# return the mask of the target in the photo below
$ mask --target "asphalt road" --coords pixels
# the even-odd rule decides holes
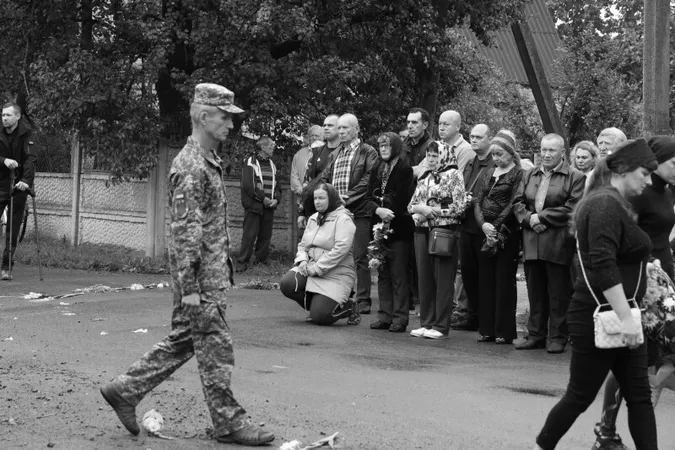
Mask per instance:
[[[511,347],[476,343],[474,333],[452,332],[447,341],[432,341],[367,328],[373,317],[366,316],[359,326],[318,327],[304,322],[303,311],[276,291],[231,290],[227,317],[235,342],[236,367],[233,378],[233,391],[255,421],[278,435],[271,449],[296,438],[306,443],[338,431],[344,438],[344,448],[364,450],[455,449],[530,449],[546,415],[563,392],[567,379],[569,355],[549,355],[544,351],[518,352]],[[123,449],[194,449],[231,448],[208,439],[209,416],[203,401],[196,363],[193,359],[147,397],[137,408],[138,416],[155,407],[165,417],[164,433],[177,439],[165,440],[145,435],[130,436],[98,394],[98,388],[130,365],[168,333],[171,309],[170,290],[127,291],[34,302],[19,296],[31,291],[54,294],[99,283],[116,286],[159,281],[166,278],[59,271],[49,271],[45,283],[39,283],[33,268],[17,268],[17,280],[0,285],[0,448]],[[601,410],[599,397],[558,446],[562,449],[590,449],[594,439],[592,428]],[[675,394],[665,391],[657,409],[660,449],[675,449]],[[628,446],[632,446],[624,408],[619,419],[619,430]],[[133,332],[145,328],[147,333]]]

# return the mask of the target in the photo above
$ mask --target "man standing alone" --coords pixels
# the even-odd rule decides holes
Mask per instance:
[[[269,254],[269,249],[273,231],[274,213],[278,205],[281,193],[276,177],[277,169],[271,158],[274,152],[275,142],[270,138],[266,136],[256,141],[259,151],[258,155],[249,157],[246,161],[246,165],[242,168],[241,187],[241,201],[245,211],[241,244],[237,261],[238,265],[237,272],[245,271],[255,249],[256,262],[266,265]]]
[[[357,276],[356,299],[359,314],[371,314],[371,278],[367,255],[367,248],[371,238],[371,217],[367,206],[366,197],[371,171],[375,166],[378,158],[377,153],[372,147],[362,142],[359,138],[360,130],[358,120],[353,114],[344,114],[338,120],[338,131],[341,143],[339,148],[331,154],[329,163],[321,175],[321,180],[334,186],[345,203],[345,205],[354,216],[354,221],[356,228],[353,245],[353,250]]]
[[[195,95],[190,111],[193,130],[184,147],[173,161],[169,176],[169,203],[171,214],[169,250],[174,302],[171,333],[116,379],[100,389],[104,399],[112,406],[121,422],[130,433],[136,435],[140,432],[136,419],[135,408],[145,396],[191,358],[196,355],[202,386],[213,424],[213,435],[219,442],[253,446],[263,445],[274,440],[275,436],[251,424],[245,411],[234,398],[230,385],[234,361],[231,335],[225,319],[226,289],[233,284],[227,220],[227,200],[220,159],[215,151],[219,141],[224,141],[232,127],[232,114],[244,112],[233,104],[234,94],[222,86],[211,84],[198,84],[195,89]]]
[[[32,187],[34,178],[36,157],[31,153],[30,148],[32,144],[32,129],[21,120],[21,108],[15,103],[6,103],[2,109],[3,130],[0,134],[0,215],[10,204],[10,198],[12,187],[16,189],[12,206],[13,210],[8,213],[6,239],[2,260],[2,269],[1,276],[2,280],[10,280],[12,276],[9,272],[10,264],[10,258],[13,258],[16,247],[27,198],[27,190]],[[10,247],[10,223],[11,225],[11,250]]]

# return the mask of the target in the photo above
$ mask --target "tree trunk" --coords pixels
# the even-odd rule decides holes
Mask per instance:
[[[193,56],[194,52],[193,46],[179,40],[176,35],[172,35],[172,47],[168,49],[169,53],[166,66],[159,73],[155,87],[157,92],[162,129],[162,137],[172,140],[182,139],[191,132],[191,122],[188,115],[189,107],[189,102],[184,98],[182,93],[177,89],[171,75],[172,71],[176,70],[189,76],[194,70]],[[162,14],[166,19],[169,8],[179,10],[183,7],[181,1],[162,0]],[[188,14],[178,14],[180,23],[174,25],[179,29],[191,31],[193,23],[187,18]]]
[[[643,103],[644,113],[643,124],[644,132],[647,136],[670,133],[669,124],[670,40],[670,0],[644,0],[644,45],[643,68]]]
[[[418,86],[420,86],[419,93],[419,105],[429,113],[431,120],[429,130],[432,135],[435,121],[438,95],[440,80],[440,74],[434,69],[420,62],[416,70]],[[433,0],[433,4],[437,14],[435,24],[441,33],[445,32],[447,15],[449,6],[449,0]]]

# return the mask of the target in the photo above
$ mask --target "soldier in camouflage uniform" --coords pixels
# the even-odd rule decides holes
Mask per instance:
[[[214,150],[219,141],[223,141],[232,127],[232,114],[244,112],[233,104],[234,94],[222,86],[211,84],[198,84],[195,89],[195,95],[190,111],[194,130],[182,150],[173,161],[168,179],[171,216],[169,253],[173,285],[173,300],[172,331],[163,341],[157,344],[123,374],[101,389],[102,396],[113,407],[119,418],[129,432],[137,435],[140,431],[136,421],[135,408],[145,395],[157,386],[196,354],[204,394],[213,423],[214,437],[221,442],[255,446],[274,441],[274,435],[250,424],[245,411],[234,398],[230,388],[231,374],[234,363],[232,340],[225,318],[226,300],[226,289],[233,284],[227,223],[227,202],[220,159]]]

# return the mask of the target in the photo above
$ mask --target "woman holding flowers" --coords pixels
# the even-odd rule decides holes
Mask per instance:
[[[459,234],[458,226],[470,202],[470,196],[465,191],[462,174],[458,171],[456,158],[447,145],[442,142],[432,142],[427,149],[428,170],[420,176],[415,191],[407,209],[412,215],[415,227],[414,240],[415,257],[417,265],[420,302],[420,317],[421,327],[410,332],[412,336],[433,339],[447,339],[454,292],[454,279],[458,261],[457,242]],[[443,241],[443,249],[435,246]]]
[[[520,239],[519,225],[512,211],[512,202],[523,175],[516,147],[516,138],[509,130],[500,130],[490,142],[490,152],[496,166],[486,173],[486,181],[479,193],[473,209],[477,222],[485,236],[484,244],[478,256],[478,274],[481,281],[477,287],[479,304],[479,329],[478,342],[495,342],[499,344],[511,344],[516,337],[516,314],[517,296],[516,277]]]
[[[348,298],[356,277],[355,266],[352,250],[355,228],[351,213],[345,208],[336,189],[328,183],[320,183],[314,188],[313,195],[316,212],[309,217],[302,239],[298,246],[294,267],[280,281],[280,290],[287,297],[295,301],[309,313],[308,320],[319,325],[330,325],[342,318],[349,318],[349,322],[354,320],[355,303]]]
[[[380,257],[371,257],[370,266],[377,266],[379,303],[378,320],[370,324],[370,329],[388,330],[392,332],[405,332],[408,324],[409,288],[407,276],[408,258],[411,252],[413,232],[413,221],[407,210],[414,186],[413,171],[409,164],[400,158],[403,144],[399,136],[392,132],[386,132],[378,138],[379,165],[371,172],[367,197],[367,207],[373,216],[375,238],[369,248],[369,253],[379,253]]]
[[[638,225],[629,200],[641,194],[651,182],[651,172],[657,168],[656,158],[644,139],[623,142],[615,152],[597,163],[585,196],[578,204],[573,217],[577,233],[578,251],[580,258],[579,274],[567,315],[568,326],[573,349],[570,366],[570,378],[566,394],[551,411],[536,441],[536,449],[552,450],[576,420],[592,403],[611,369],[627,399],[629,429],[638,450],[657,450],[656,424],[651,401],[647,367],[647,347],[640,341],[642,324],[634,319],[628,300],[634,298],[640,306],[645,290],[646,282],[645,267],[651,251],[651,239]],[[598,303],[610,305],[620,321],[620,331],[625,347],[608,349],[596,349],[594,337],[594,314],[597,299]]]

